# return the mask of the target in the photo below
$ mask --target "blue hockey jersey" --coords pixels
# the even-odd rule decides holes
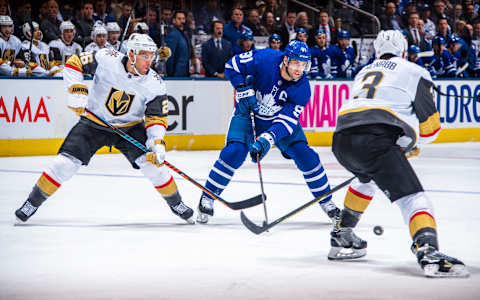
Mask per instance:
[[[268,48],[260,50],[247,52],[232,57],[225,65],[225,72],[226,76],[231,82],[234,88],[241,84],[251,84],[255,92],[259,109],[255,115],[256,121],[262,123],[262,128],[269,124],[269,130],[274,134],[276,142],[277,141],[293,133],[293,131],[298,124],[298,119],[304,108],[310,99],[311,93],[309,82],[305,74],[296,81],[288,81],[283,79],[280,74],[284,53],[280,51]]]
[[[311,64],[310,75],[312,78],[323,79],[328,79],[333,78],[331,71],[331,60],[327,50],[327,48],[322,49],[318,46],[314,46],[310,48],[311,54]]]
[[[445,50],[440,54],[436,54],[432,57],[430,61],[428,61],[430,67],[428,69],[431,74],[432,78],[449,77],[456,77],[456,60],[452,54],[449,51]]]
[[[340,78],[353,78],[357,71],[355,65],[355,56],[353,47],[349,46],[343,51],[338,45],[333,45],[328,48],[328,52],[330,57],[332,61],[332,73],[333,77]]]

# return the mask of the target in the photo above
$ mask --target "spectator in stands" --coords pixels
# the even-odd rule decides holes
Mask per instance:
[[[386,5],[385,12],[384,14],[380,16],[381,28],[383,30],[401,30],[401,21],[400,17],[396,12],[396,5],[394,1],[389,1]]]
[[[427,44],[424,37],[423,33],[419,30],[418,26],[419,16],[417,12],[411,12],[408,18],[408,27],[406,28],[408,45],[416,45],[420,47],[421,51],[426,51],[427,47]]]
[[[131,14],[133,8],[131,3],[127,2],[123,2],[121,13],[121,15],[118,20],[119,25],[122,29],[122,31],[125,30],[129,31],[128,30],[128,28],[125,28],[126,25]]]
[[[277,0],[267,0],[266,3],[266,11],[269,11],[273,13],[275,21],[275,23],[280,23],[284,16],[286,10],[285,9],[285,2],[288,2],[283,0],[281,5],[280,5]],[[288,17],[288,12],[286,13],[287,17]],[[282,38],[283,40],[283,35]]]
[[[186,16],[185,31],[189,38],[191,40],[194,34],[197,34],[197,31],[196,22],[194,18],[194,15],[192,11],[188,11]]]
[[[472,40],[479,41],[480,41],[480,20],[477,20],[473,25],[473,35]]]
[[[342,5],[336,9],[334,13],[335,18],[334,22],[336,26],[334,26],[337,31],[341,28],[336,24],[338,18],[341,22],[343,22],[344,23],[342,28],[340,29],[344,29],[348,31],[350,31],[353,36],[357,35],[359,33],[357,22],[356,14],[354,10],[344,5]],[[359,7],[359,1],[352,1],[355,7]],[[366,2],[368,1],[363,1]]]
[[[207,0],[205,5],[202,6],[196,15],[195,18],[197,22],[197,29],[207,33],[211,34],[212,23],[218,20],[224,23],[223,13],[218,7],[218,0]],[[223,33],[223,25],[222,27],[222,35]]]
[[[50,48],[51,58],[57,66],[63,66],[70,56],[74,54],[79,55],[82,51],[82,47],[77,43],[73,41],[76,32],[75,27],[72,22],[66,21],[61,23],[59,28],[61,33],[61,38],[51,41],[48,45]]]
[[[268,36],[268,33],[264,26],[260,23],[260,18],[258,10],[254,8],[254,9],[249,10],[247,18],[245,25],[251,29],[254,36]]]
[[[48,43],[53,40],[59,39],[61,34],[59,28],[61,21],[57,18],[59,10],[58,3],[54,0],[49,0],[47,4],[47,14],[45,19],[41,22],[40,27],[44,35],[44,39],[46,43]]]
[[[262,19],[262,18],[266,11],[266,3],[264,1],[260,0],[259,0],[255,2],[255,6],[258,11],[260,18],[260,23]]]
[[[284,50],[289,41],[294,38],[295,34],[295,23],[297,15],[295,11],[289,10],[287,13],[284,23],[280,25],[278,29],[277,28],[277,33],[281,36],[282,42],[281,49]]]
[[[252,33],[252,30],[250,28],[243,24],[244,18],[243,12],[242,10],[238,8],[234,8],[232,11],[231,22],[226,25],[225,24],[224,33],[224,38],[231,42],[233,44],[231,45],[236,45],[238,40],[240,37],[244,32],[248,32]]]
[[[435,36],[436,32],[436,27],[434,22],[430,19],[431,13],[431,8],[428,4],[424,4],[421,9],[421,19],[424,23],[424,31],[425,38],[430,40]]]
[[[304,28],[308,31],[312,29],[312,27],[309,23],[308,16],[306,12],[302,11],[297,14],[297,18],[296,20],[295,27],[302,27]]]
[[[269,41],[269,45],[268,47],[273,49],[276,50],[280,50],[281,45],[282,41],[280,35],[279,35],[275,33],[271,35],[270,34]]]
[[[159,27],[157,15],[157,10],[153,7],[149,7],[147,10],[146,21],[147,26],[148,25],[149,29],[148,33],[149,35],[154,41],[157,45],[160,45],[161,40]]]
[[[477,19],[477,14],[475,11],[475,7],[473,4],[469,4],[465,6],[465,10],[464,13],[465,17],[465,21],[470,24],[473,24],[473,20],[474,21],[476,17]]]
[[[45,1],[40,5],[38,18],[41,25],[41,22],[43,22],[43,20],[47,18],[48,14],[48,1]]]
[[[445,13],[446,6],[444,1],[442,0],[435,0],[433,6],[433,11],[431,17],[432,21],[437,24],[440,19],[446,19],[448,24],[453,24],[453,20],[447,16]]]
[[[24,23],[31,19],[31,3],[27,0],[23,0],[19,1],[16,1],[17,7],[15,15],[11,16],[14,23],[14,35],[22,39],[24,38],[23,36],[23,32],[22,28]]]
[[[95,0],[95,11],[93,15],[93,19],[96,21],[100,20],[101,21],[105,24],[109,22],[114,22],[116,21],[114,17],[107,14],[107,5],[106,0]]]
[[[437,36],[442,36],[446,42],[446,39],[447,41],[449,35],[451,34],[450,27],[446,18],[439,18],[437,22]]]
[[[160,22],[164,24],[170,25],[172,22],[172,9],[170,8],[164,7],[161,9],[161,13]]]
[[[409,22],[408,21],[409,17],[412,12],[417,12],[415,3],[413,1],[409,1],[405,4],[405,8],[402,12],[400,16],[401,20],[401,26],[402,28],[406,28],[409,26]]]
[[[186,20],[186,15],[184,11],[175,11],[172,18],[173,28],[171,32],[166,36],[166,44],[171,50],[172,55],[167,61],[167,75],[175,77],[185,77],[189,76],[189,60],[191,56],[191,43],[188,37],[184,32],[184,28]]]
[[[235,55],[247,52],[255,49],[254,42],[254,38],[251,32],[246,31],[242,34],[238,40],[236,45],[233,46],[233,55]]]
[[[316,44],[316,42],[314,38],[316,35],[317,30],[321,29],[324,30],[324,31],[326,35],[326,39],[327,47],[336,44],[337,40],[337,31],[335,28],[331,27],[329,23],[330,19],[328,12],[326,10],[322,10],[319,14],[318,19],[318,25],[314,26],[310,32],[309,33],[309,37],[310,37],[308,42],[309,46],[312,46]]]
[[[269,11],[266,11],[263,15],[262,20],[262,24],[264,27],[268,35],[272,35],[275,31],[275,22],[273,13]]]
[[[317,79],[329,79],[333,77],[331,73],[331,61],[328,49],[326,45],[326,35],[324,29],[318,29],[315,36],[316,45],[310,48],[311,52],[311,66],[310,77]]]
[[[457,21],[461,20],[465,20],[463,9],[463,6],[460,4],[456,4],[455,6],[455,10],[454,15],[455,15],[454,19]]]
[[[298,27],[296,30],[296,35],[295,39],[306,43],[308,38],[308,34],[306,29],[302,27]]]
[[[95,22],[93,18],[93,2],[84,2],[82,9],[82,19],[78,22],[77,31],[78,34],[76,40],[83,48],[92,42],[91,37],[91,33],[93,26]]]
[[[230,42],[223,38],[223,30],[224,24],[220,21],[212,21],[212,29],[208,30],[208,31],[212,32],[212,38],[208,40],[202,44],[202,50],[201,54],[202,58],[202,63],[206,73],[206,77],[210,77],[225,78],[224,70],[225,64],[233,55],[232,45]]]
[[[8,6],[7,0],[0,0],[0,16],[3,15],[9,15]]]
[[[114,50],[119,51],[120,51],[120,41],[119,41],[121,30],[117,22],[108,22],[106,26],[107,31],[108,35],[107,41]]]

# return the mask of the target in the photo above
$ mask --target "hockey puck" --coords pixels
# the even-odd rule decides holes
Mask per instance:
[[[384,231],[383,227],[382,227],[378,225],[376,225],[375,227],[374,225],[373,232],[377,235],[382,235]]]

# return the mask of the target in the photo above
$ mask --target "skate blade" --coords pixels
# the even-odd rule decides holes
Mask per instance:
[[[195,220],[194,216],[193,215],[189,218],[188,219],[184,219],[188,224],[192,224],[192,225],[196,223]]]
[[[203,224],[207,224],[209,220],[209,215],[205,214],[201,212],[199,212],[197,213],[197,217],[196,221],[199,223]]]
[[[25,221],[22,221],[20,218],[16,217],[13,223],[14,226],[21,226],[25,224]]]
[[[331,260],[348,260],[360,258],[366,255],[366,248],[362,249],[347,248],[339,247],[331,247],[331,248],[328,254],[328,259]]]
[[[448,272],[440,272],[439,270],[439,266],[436,264],[429,264],[424,266],[424,274],[426,277],[433,278],[466,278],[470,275],[468,271],[464,265],[456,265],[452,266]]]

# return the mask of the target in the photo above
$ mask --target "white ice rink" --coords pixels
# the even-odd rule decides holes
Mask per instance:
[[[409,248],[411,243],[407,226],[403,224],[399,209],[378,192],[359,224],[357,234],[369,242],[367,258],[352,262],[333,262],[328,260],[330,222],[316,204],[273,228],[267,233],[257,236],[247,230],[240,222],[239,213],[216,203],[214,219],[207,225],[188,225],[174,215],[148,181],[120,155],[97,155],[40,208],[25,226],[14,226],[14,210],[22,204],[42,171],[53,157],[0,158],[0,299],[322,299],[480,299],[480,143],[438,144],[426,146],[419,157],[411,160],[435,208],[441,251],[464,261],[472,275],[467,279],[425,279]],[[312,199],[299,171],[295,169],[293,162],[283,159],[277,150],[273,150],[262,163],[270,221]],[[167,160],[203,184],[219,151],[182,152],[169,151]],[[229,201],[236,201],[258,194],[260,190],[256,165],[248,161],[237,173],[222,197]],[[333,187],[351,176],[336,161],[329,148],[317,148]],[[173,172],[185,202],[195,208],[201,192],[193,185]],[[244,212],[259,224],[263,217],[263,207],[259,206]],[[334,202],[343,207],[344,189],[334,194]],[[385,232],[382,236],[373,235],[372,228],[378,224],[384,226]]]

